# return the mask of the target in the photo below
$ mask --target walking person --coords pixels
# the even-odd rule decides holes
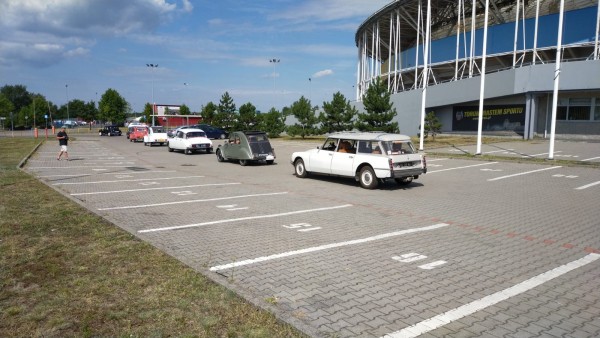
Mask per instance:
[[[66,160],[69,161],[68,151],[67,150],[68,138],[69,138],[66,132],[65,127],[62,127],[61,132],[60,130],[57,134],[57,138],[59,142],[60,147],[60,151],[58,155],[57,160],[61,160],[61,158],[64,152]]]

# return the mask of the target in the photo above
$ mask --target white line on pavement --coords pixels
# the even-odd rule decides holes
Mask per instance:
[[[253,197],[262,196],[269,196],[276,195],[287,194],[287,192],[279,192],[275,193],[255,194],[225,197],[206,199],[188,200],[186,201],[170,202],[151,204],[142,205],[124,206],[117,207],[99,208],[98,211],[115,210],[130,209],[151,207],[160,206],[180,204],[191,203],[204,202],[225,200],[232,199]]]
[[[596,181],[598,182],[595,182],[576,188],[576,190],[582,190],[596,185],[600,184],[600,181]]]
[[[86,184],[92,184],[111,183],[130,182],[147,181],[168,180],[176,179],[193,178],[201,178],[205,176],[185,176],[183,177],[177,177],[155,178],[138,179],[126,180],[118,180],[104,181],[82,182],[76,182],[56,183],[52,185],[65,185]]]
[[[596,159],[600,159],[600,157],[594,157],[590,158],[581,160],[582,162],[587,161],[595,160]]]
[[[541,169],[524,172],[515,174],[498,177],[486,180],[489,181],[494,181],[512,177],[524,175],[543,171],[555,169],[562,168],[562,166],[553,166],[555,167],[550,167]]]
[[[275,214],[255,216],[244,217],[231,219],[227,219],[207,222],[201,223],[178,226],[151,229],[141,230],[137,233],[144,233],[162,231],[175,230],[216,224],[248,220],[286,216],[304,213],[322,211],[330,210],[348,207],[352,206],[350,203],[345,205],[322,208],[301,210]]]
[[[525,155],[521,156],[524,158],[528,157],[532,157],[544,155],[548,155],[550,153],[538,153],[540,154]],[[563,151],[561,151],[556,151],[553,153],[559,153]]]
[[[584,257],[543,273],[513,286],[459,307],[420,322],[404,329],[382,336],[386,338],[415,337],[431,331],[493,305],[530,290],[544,283],[561,276],[575,269],[586,265],[600,259],[600,254],[591,253]]]
[[[444,223],[440,223],[434,225],[418,228],[409,229],[388,233],[378,235],[370,237],[354,240],[329,244],[286,252],[237,262],[211,267],[209,271],[217,271],[266,261],[276,259],[319,251],[346,246],[364,243],[412,233],[435,230],[449,225]]]
[[[69,165],[64,167],[62,166],[58,167],[54,166],[50,167],[40,167],[34,166],[28,167],[32,170],[39,169],[78,169],[85,168],[89,169],[94,167],[99,168],[124,168],[131,167],[131,165],[116,165],[110,166],[104,165],[84,166],[73,166]],[[59,161],[54,161],[57,162]],[[68,161],[71,162],[73,161]]]
[[[503,152],[513,151],[515,149],[502,149],[504,150],[499,150],[484,152],[484,154],[490,154],[494,153]]]
[[[450,168],[432,171],[429,171],[427,172],[428,174],[440,172],[452,170],[462,169],[467,168],[481,166],[495,164],[499,163],[497,162],[485,162],[487,163],[483,163],[474,165],[465,166],[461,167]]]
[[[192,185],[183,186],[161,187],[154,188],[136,189],[121,190],[107,191],[95,192],[77,193],[69,194],[72,196],[88,195],[103,194],[117,193],[128,192],[145,191],[154,190],[177,189],[181,188],[204,187],[214,186],[233,185],[242,184],[240,183],[218,183],[214,184],[210,184]]]

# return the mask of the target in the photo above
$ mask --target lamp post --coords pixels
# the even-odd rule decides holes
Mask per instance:
[[[272,58],[274,59],[269,59],[269,62],[273,64],[273,92],[275,92],[275,80],[276,76],[275,67],[280,61],[280,59],[278,59]]]
[[[156,125],[155,124],[154,118],[155,114],[155,110],[154,91],[154,69],[158,67],[158,64],[145,64],[152,69],[152,126]]]
[[[68,88],[68,84],[65,85],[66,90],[67,106],[67,121],[70,121],[69,108],[69,103]],[[70,122],[69,123],[70,125]]]

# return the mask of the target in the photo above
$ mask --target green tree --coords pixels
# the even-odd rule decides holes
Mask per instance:
[[[259,124],[259,130],[266,132],[270,138],[280,137],[278,136],[285,131],[285,118],[282,113],[281,113],[274,108],[272,108],[269,112],[261,115],[262,117]]]
[[[216,105],[212,102],[208,102],[206,105],[201,108],[201,111],[202,121],[207,124],[213,124],[215,119],[216,113],[218,109],[217,105]]]
[[[150,121],[152,121],[153,109],[153,105],[150,103],[146,103],[144,107],[144,109],[142,113],[143,117],[145,123],[148,123]]]
[[[384,82],[379,77],[375,82],[371,83],[366,93],[363,97],[363,104],[365,113],[359,113],[356,124],[356,128],[362,131],[382,131],[392,133],[399,133],[398,122],[391,122],[397,114],[396,110],[390,100],[391,93],[388,90]]]
[[[20,85],[6,85],[0,88],[0,93],[5,95],[5,96],[13,105],[13,112],[15,113],[19,112],[22,108],[27,107],[32,101],[32,96],[27,90],[26,86]]]
[[[239,116],[236,130],[237,129],[244,130],[252,130],[257,129],[260,120],[260,116],[257,112],[256,107],[250,103],[247,103],[239,107]]]
[[[357,109],[352,106],[349,100],[346,100],[345,96],[338,91],[338,92],[334,94],[331,102],[323,102],[323,111],[319,115],[319,120],[322,125],[322,131],[326,133],[349,130],[353,129],[354,124],[353,119],[358,113]]]
[[[441,132],[442,125],[441,123],[434,112],[432,111],[431,111],[426,114],[425,118],[424,131],[424,138],[427,138],[430,133],[434,142],[436,134],[442,133]],[[419,125],[419,129],[420,131],[420,127]]]
[[[184,104],[183,103],[180,107],[179,114],[182,115],[190,115],[191,113],[191,112],[188,106]]]
[[[287,127],[287,133],[291,136],[299,135],[303,138],[310,135],[314,135],[318,129],[318,124],[319,120],[316,114],[317,107],[312,107],[310,101],[303,96],[299,100],[293,103],[287,112],[296,118],[298,122],[292,125]]]
[[[99,105],[99,118],[104,121],[119,125],[125,122],[127,113],[129,109],[129,105],[127,101],[115,90],[109,88],[102,96]]]
[[[216,126],[226,130],[232,130],[236,125],[238,118],[236,111],[236,106],[228,92],[225,92],[222,96],[213,122]]]
[[[11,112],[14,112],[14,106],[12,102],[2,93],[0,91],[0,117],[2,121],[4,129],[5,128],[10,126],[10,116]]]

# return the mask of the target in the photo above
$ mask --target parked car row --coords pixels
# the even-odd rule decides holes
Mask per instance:
[[[426,157],[416,151],[409,137],[404,135],[376,132],[341,132],[328,135],[322,146],[310,150],[295,152],[291,155],[290,161],[298,178],[305,178],[312,174],[354,178],[364,189],[374,189],[382,182],[393,179],[398,185],[407,185],[427,172]],[[169,136],[162,127],[136,126],[129,127],[128,136],[131,142],[142,140],[145,145],[166,144],[169,152],[180,151],[187,155],[199,152],[212,153],[214,149],[212,141],[203,129],[187,126],[178,128]],[[217,146],[215,153],[218,162],[236,162],[243,166],[253,163],[273,164],[276,157],[275,152],[265,132],[259,131],[235,131],[230,133],[223,143]],[[122,135],[117,126],[106,126],[100,130],[100,135]]]

